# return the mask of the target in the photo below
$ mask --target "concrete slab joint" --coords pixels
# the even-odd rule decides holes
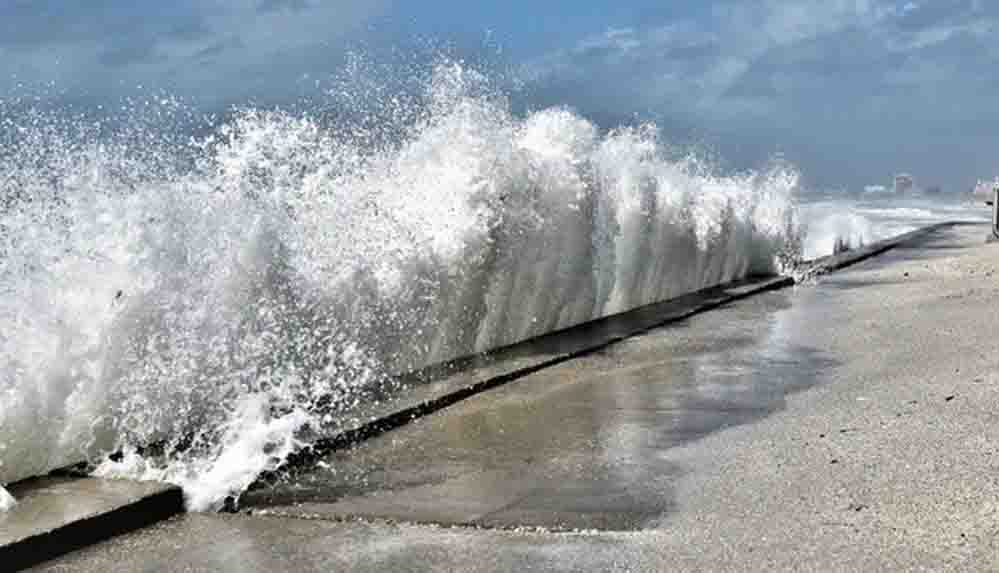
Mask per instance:
[[[180,488],[168,484],[105,480],[96,478],[45,477],[24,481],[9,487],[18,502],[14,508],[0,515],[0,571],[15,571],[34,566],[67,553],[164,520],[183,511],[183,496]]]

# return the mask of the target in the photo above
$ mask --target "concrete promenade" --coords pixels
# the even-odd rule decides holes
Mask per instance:
[[[794,289],[764,293],[543,370],[471,398],[329,457],[291,483],[250,493],[239,515],[185,515],[39,566],[40,571],[516,571],[811,570],[820,571],[935,570],[999,570],[999,244],[985,244],[987,225],[943,229],[924,239]]]

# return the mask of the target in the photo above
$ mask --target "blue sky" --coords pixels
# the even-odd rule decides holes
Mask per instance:
[[[735,165],[749,165],[779,151],[801,166],[808,179],[822,185],[885,183],[894,171],[912,171],[921,182],[958,189],[999,170],[999,3],[982,0],[821,0],[655,1],[515,0],[504,2],[363,0],[107,0],[9,0],[0,4],[0,96],[43,85],[48,92],[102,101],[153,88],[175,92],[207,105],[286,99],[339,70],[346,49],[369,51],[373,58],[392,48],[427,41],[473,57],[484,53],[523,83],[527,105],[569,105],[605,124],[655,118],[668,134],[705,139]]]

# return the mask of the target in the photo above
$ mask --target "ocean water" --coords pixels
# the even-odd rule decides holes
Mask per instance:
[[[799,196],[798,210],[803,229],[802,254],[805,259],[811,259],[846,249],[859,247],[880,240],[908,232],[924,226],[947,221],[987,221],[991,215],[989,208],[967,196],[948,195],[921,195],[899,196],[892,194],[841,194],[804,194]]]
[[[961,204],[809,195],[793,166],[776,161],[755,171],[725,174],[671,146],[653,124],[606,130],[568,109],[549,108],[518,116],[486,76],[454,62],[440,62],[414,96],[397,100],[378,126],[326,122],[318,114],[247,107],[196,132],[166,132],[148,117],[183,115],[184,106],[168,98],[144,103],[114,131],[83,117],[32,108],[0,115],[5,133],[17,135],[0,148],[0,354],[0,485],[83,460],[96,462],[98,475],[169,481],[183,486],[190,510],[211,510],[252,483],[366,400],[395,389],[392,375],[749,275],[791,272],[797,262],[961,214]],[[0,487],[0,508],[14,502]]]

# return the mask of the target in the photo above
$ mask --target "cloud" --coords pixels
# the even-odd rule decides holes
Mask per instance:
[[[199,4],[194,0],[178,0],[168,3],[149,4],[119,0],[94,0],[84,3],[71,2],[64,0],[16,0],[0,8],[0,46],[24,50],[44,49],[52,45],[91,43],[110,45],[123,38],[129,40],[140,36],[153,42],[163,39],[196,39],[210,33]]]
[[[637,110],[657,104],[708,119],[713,115],[726,120],[751,108],[770,114],[795,97],[817,89],[854,97],[889,91],[901,81],[919,82],[921,68],[927,81],[939,79],[943,68],[961,67],[960,59],[980,65],[994,61],[997,49],[990,46],[999,13],[989,14],[976,2],[939,2],[951,6],[942,12],[937,5],[867,0],[833,0],[811,1],[765,0],[753,2],[727,2],[714,5],[706,18],[677,21],[661,27],[611,29],[526,64],[524,74],[530,81],[557,91],[560,84],[572,84],[583,78],[602,78],[589,95],[598,100],[625,85],[637,95],[633,105]]]
[[[126,92],[136,86],[156,86],[214,101],[242,97],[252,90],[262,90],[261,97],[276,96],[299,76],[329,72],[343,48],[343,39],[389,7],[388,0],[327,0],[319,3],[306,0],[219,0],[211,3],[198,0],[172,0],[168,2],[137,2],[126,0],[94,0],[85,3],[66,0],[16,0],[0,5],[0,95],[17,84],[58,84],[60,90],[83,91],[93,94]],[[195,61],[200,65],[187,69],[190,61]]]
[[[360,38],[369,55],[408,53],[402,46],[426,43],[453,46],[471,62],[487,31],[511,66],[517,67],[524,88],[513,97],[527,107],[568,104],[606,124],[651,118],[673,130],[710,130],[748,156],[769,153],[778,145],[793,147],[812,157],[814,170],[836,175],[828,158],[836,150],[865,151],[854,167],[908,152],[908,143],[933,134],[953,144],[960,132],[981,134],[999,128],[999,108],[992,100],[999,87],[999,75],[990,73],[999,63],[999,3],[974,0],[690,0],[665,3],[648,0],[621,0],[605,15],[569,9],[569,1],[538,3],[516,0],[501,8],[450,1],[423,5],[382,0],[179,0],[153,3],[124,0],[11,0],[0,4],[0,96],[17,84],[41,84],[98,98],[121,95],[138,86],[159,87],[213,104],[291,98],[343,64],[346,44]],[[960,169],[960,156],[950,156],[954,171]],[[977,148],[964,153],[981,157],[986,153]]]
[[[117,68],[140,62],[146,62],[156,60],[156,53],[155,44],[151,42],[139,42],[133,45],[119,45],[101,52],[98,57],[98,61],[105,66],[112,68]]]
[[[294,12],[307,10],[310,6],[307,0],[260,0],[257,6],[258,11],[265,13],[272,12],[276,12],[286,10]]]
[[[239,36],[234,36],[218,41],[204,48],[197,51],[192,57],[192,59],[204,62],[209,60],[213,60],[222,54],[227,51],[245,48],[245,45]]]
[[[999,123],[999,108],[993,101],[999,79],[989,72],[999,64],[999,6],[990,3],[958,0],[896,2],[885,0],[757,0],[749,2],[715,2],[705,11],[675,18],[670,23],[608,30],[526,63],[523,76],[546,103],[570,101],[584,111],[626,117],[630,114],[671,121],[687,121],[725,135],[723,139],[742,149],[755,146],[757,156],[773,150],[774,142],[810,149],[812,171],[836,177],[820,148],[866,148],[883,158],[906,148],[892,143],[900,137],[919,139],[930,133],[951,138],[975,125]]]

